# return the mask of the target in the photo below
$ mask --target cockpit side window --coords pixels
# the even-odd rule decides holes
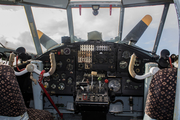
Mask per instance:
[[[153,48],[157,33],[162,15],[164,7],[164,5],[157,5],[153,6],[135,7],[125,8],[124,20],[123,29],[122,39],[124,39],[124,38],[130,31],[144,16],[148,14],[152,16],[152,21],[146,30],[142,35],[136,44],[138,46],[146,50],[151,51],[153,50]],[[177,54],[178,52],[177,44],[179,39],[178,36],[178,23],[175,8],[173,4],[172,3],[169,7],[168,13],[166,19],[164,26],[164,28],[162,32],[159,45],[156,53],[159,54],[162,49],[167,49],[172,53],[173,53]]]
[[[126,8],[125,11],[124,17],[123,32],[122,39],[126,38],[125,37],[138,22],[146,15],[150,15],[152,18],[152,20],[150,24],[140,38],[136,44],[138,46],[146,50],[151,51],[152,51],[158,29],[162,14],[164,5],[156,5],[158,6],[154,6],[134,7]]]
[[[163,49],[168,49],[170,52],[170,54],[178,54],[178,48],[179,38],[178,21],[176,12],[174,4],[172,4],[169,6],[169,10],[167,14],[166,21],[164,25],[164,27],[161,38],[158,49],[157,50],[157,54],[160,54],[160,51]]]
[[[25,47],[27,52],[30,53],[35,53],[36,55],[36,50],[33,42],[29,27],[26,16],[23,6],[16,6],[4,5],[0,5],[0,14],[1,18],[0,23],[1,28],[0,29],[0,39],[1,45],[2,43],[4,47],[9,49],[16,50],[16,48],[21,47]]]
[[[69,36],[68,23],[67,17],[67,13],[66,9],[60,9],[48,8],[44,8],[32,7],[34,17],[37,29],[38,30],[39,30],[46,35],[59,44],[61,43],[61,37],[65,36]],[[43,52],[47,51],[46,50],[42,45]]]

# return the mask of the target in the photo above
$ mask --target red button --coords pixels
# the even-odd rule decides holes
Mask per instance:
[[[104,79],[106,80],[103,82],[108,83],[109,82],[108,79]]]

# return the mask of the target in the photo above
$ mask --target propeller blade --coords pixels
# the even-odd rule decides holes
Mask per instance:
[[[52,47],[56,45],[58,45],[58,43],[49,37],[39,30],[37,30],[38,35],[40,42],[46,49],[50,49]]]
[[[144,16],[141,20],[129,33],[123,40],[123,42],[127,42],[128,43],[130,41],[134,43],[135,44],[139,39],[142,35],[151,22],[152,21],[152,17],[149,15],[145,15],[147,16]]]

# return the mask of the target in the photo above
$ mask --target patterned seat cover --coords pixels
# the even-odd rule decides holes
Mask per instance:
[[[29,120],[53,120],[53,117],[52,116],[48,111],[35,109],[31,108],[29,108],[28,107],[27,112],[29,116]]]
[[[151,81],[149,88],[146,104],[146,106],[145,110],[146,114],[152,118],[160,120],[173,120],[174,105],[175,99],[175,94],[177,78],[177,68],[166,68],[161,70],[160,70],[156,73]]]
[[[27,111],[27,112],[29,116],[29,120],[53,120],[52,114],[48,112],[48,111],[32,109],[26,108],[22,94],[20,88],[13,70],[10,66],[1,64],[0,67],[0,115],[3,116],[7,116],[14,117],[22,115]]]
[[[0,115],[5,116],[10,116],[14,117],[19,116],[23,114],[27,111],[27,109],[24,102],[19,86],[18,81],[17,83],[16,77],[13,70],[10,66],[6,65],[0,65]]]

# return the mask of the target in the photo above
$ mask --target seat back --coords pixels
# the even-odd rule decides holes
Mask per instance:
[[[27,109],[25,105],[21,91],[15,75],[13,70],[10,66],[2,64],[0,66],[0,115],[3,116],[9,116],[14,117],[19,116],[23,114],[27,111]]]
[[[173,118],[174,106],[175,98],[175,94],[177,78],[177,68],[166,68],[160,70],[154,75],[152,80],[151,81],[147,97],[146,105],[145,109],[145,113],[152,118],[162,120],[172,120]]]

